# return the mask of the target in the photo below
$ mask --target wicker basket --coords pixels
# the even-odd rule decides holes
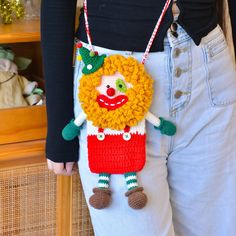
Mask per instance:
[[[0,169],[0,236],[56,236],[56,176],[52,173],[48,171],[45,164],[37,164],[28,166],[5,169]],[[79,177],[73,177],[73,221],[72,223],[73,229],[72,236],[92,236],[93,232],[88,211],[83,195]]]

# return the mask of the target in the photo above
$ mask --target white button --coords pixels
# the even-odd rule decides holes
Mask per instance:
[[[123,139],[126,141],[129,141],[131,138],[131,134],[127,132],[126,131],[123,135]]]
[[[88,64],[87,67],[88,70],[90,70],[94,67],[90,64]]]
[[[100,132],[97,134],[97,138],[99,141],[103,141],[105,138],[105,134]]]

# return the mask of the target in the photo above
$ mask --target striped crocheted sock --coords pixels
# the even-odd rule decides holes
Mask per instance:
[[[134,188],[138,187],[137,177],[136,172],[128,172],[130,173],[126,173],[124,174],[126,183],[127,185],[128,190],[134,189]]]
[[[101,188],[109,188],[110,174],[104,173],[100,173],[99,176],[98,187]]]

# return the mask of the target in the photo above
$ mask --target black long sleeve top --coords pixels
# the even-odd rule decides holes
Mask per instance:
[[[88,15],[93,44],[100,46],[117,50],[144,51],[157,21],[165,4],[166,0],[128,0],[88,0]],[[215,28],[217,24],[216,3],[217,0],[178,0],[177,4],[180,10],[180,14],[178,18],[178,22],[187,32],[198,46],[202,37],[208,34],[211,30]],[[157,36],[152,46],[151,51],[159,51],[163,50],[163,40],[166,34],[167,29],[169,28],[173,20],[172,8],[170,6],[164,18]],[[83,13],[80,16],[80,25],[75,35],[82,41],[87,42],[84,19]]]
[[[73,69],[72,65],[74,36],[78,37],[82,41],[87,41],[85,32],[83,14],[81,14],[79,27],[74,34],[76,5],[76,0],[42,0],[41,11],[41,35],[43,58],[44,72],[46,84],[47,106],[48,128],[46,147],[46,155],[48,159],[57,162],[78,161],[78,140],[68,142],[63,140],[61,134],[62,128],[70,121],[73,116]],[[113,49],[135,51],[144,51],[147,43],[166,0],[88,0],[88,14],[91,32],[94,45],[105,47]],[[181,12],[178,19],[178,23],[187,31],[197,45],[200,43],[202,37],[206,35],[217,25],[216,4],[216,0],[178,0],[178,6]],[[163,48],[163,40],[167,31],[173,20],[171,8],[169,8],[151,50],[160,52]]]

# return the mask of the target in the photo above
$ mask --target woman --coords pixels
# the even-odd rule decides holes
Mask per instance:
[[[185,1],[179,0],[168,10],[152,47],[145,67],[154,80],[154,88],[155,92],[150,112],[173,121],[177,126],[177,134],[172,138],[158,135],[149,125],[147,129],[147,161],[145,167],[138,175],[139,181],[144,185],[148,200],[147,204],[140,212],[129,209],[123,195],[125,188],[122,176],[114,176],[112,180],[113,200],[109,208],[99,210],[89,207],[95,234],[99,236],[141,235],[154,236],[169,236],[236,235],[235,221],[236,217],[236,156],[234,152],[235,123],[236,119],[236,79],[235,68],[230,56],[223,34],[218,24],[217,9],[221,9],[222,1],[204,0],[206,1],[194,0]],[[48,122],[48,130],[46,152],[49,168],[57,174],[70,175],[76,171],[76,163],[78,159],[78,141],[67,142],[62,139],[61,130],[73,116],[77,116],[81,109],[77,96],[78,81],[82,75],[82,67],[80,62],[76,61],[74,80],[74,105],[73,101],[73,72],[72,65],[74,34],[74,24],[76,0],[43,0],[42,5],[42,15],[41,20],[43,57],[46,82]],[[131,1],[104,1],[88,0],[88,16],[94,48],[101,54],[116,54],[129,55],[140,60],[153,29],[165,3],[165,0]],[[90,173],[87,160],[86,126],[81,131],[79,139],[80,143],[79,168],[86,199],[90,197],[92,188],[97,185],[97,177]],[[75,36],[86,45],[87,41],[83,15],[81,14],[79,27]]]

